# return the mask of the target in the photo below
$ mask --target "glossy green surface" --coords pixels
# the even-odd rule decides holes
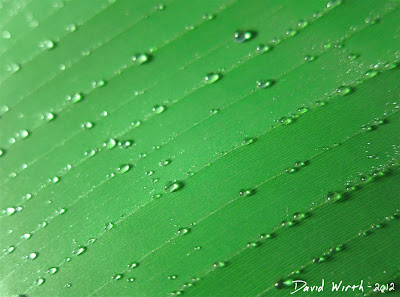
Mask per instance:
[[[181,0],[158,1],[91,0],[0,0],[0,244],[4,250],[0,257],[0,296],[179,296],[221,297],[238,296],[291,296],[293,279],[305,280],[311,285],[320,284],[321,280],[357,284],[364,279],[365,292],[345,293],[351,296],[371,295],[368,285],[385,284],[397,281],[400,267],[400,201],[400,133],[400,2],[380,0],[315,1],[265,0]],[[328,285],[322,293],[301,292],[297,295],[338,296]]]

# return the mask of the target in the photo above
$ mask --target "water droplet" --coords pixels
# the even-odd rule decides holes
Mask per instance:
[[[177,233],[180,235],[184,235],[188,234],[191,230],[190,228],[183,228],[179,229]]]
[[[20,69],[20,65],[16,63],[11,63],[7,65],[6,66],[6,71],[11,73],[15,73],[19,71]]]
[[[66,288],[70,288],[71,287],[71,283],[70,285],[69,283],[65,285]]]
[[[115,280],[121,280],[123,278],[123,274],[117,274],[113,276],[112,279]]]
[[[127,141],[120,142],[118,143],[119,147],[120,147],[125,149],[130,147],[131,145],[132,147],[133,141],[134,140],[129,140]]]
[[[95,81],[91,81],[93,82],[91,84],[93,88],[99,88],[104,86],[105,85],[105,81],[103,80],[99,80]]]
[[[239,195],[242,197],[249,197],[255,194],[256,192],[256,190],[254,189],[243,189],[239,191]]]
[[[256,47],[256,51],[261,54],[262,53],[264,53],[269,51],[273,48],[271,47],[273,46],[260,44]]]
[[[65,26],[65,30],[69,32],[75,32],[77,30],[77,26],[74,24],[69,24]]]
[[[111,223],[108,223],[105,227],[106,230],[110,230],[114,228],[114,224],[110,222]]]
[[[288,29],[286,32],[286,35],[290,37],[291,37],[297,34],[297,30],[292,29]]]
[[[66,211],[66,209],[64,208],[62,208],[60,209],[56,212],[60,215],[64,214]]]
[[[255,36],[255,32],[249,31],[236,31],[234,34],[234,40],[238,43],[242,43],[251,39]]]
[[[50,112],[47,112],[42,115],[41,116],[42,119],[46,121],[50,121],[54,119],[55,117],[55,115],[54,114]]]
[[[344,194],[342,194],[338,192],[329,192],[326,197],[327,201],[335,202],[342,201],[344,198]]]
[[[152,109],[152,110],[155,114],[159,114],[165,111],[166,109],[166,107],[162,105],[155,105]]]
[[[50,267],[52,268],[49,268],[48,273],[53,275],[57,273],[58,269],[59,268],[54,267]]]
[[[227,266],[228,264],[227,262],[217,261],[219,262],[215,262],[213,265],[214,268],[223,268]]]
[[[11,36],[10,32],[5,30],[5,31],[2,32],[2,38],[7,39],[11,38]]]
[[[105,143],[104,141],[103,146],[107,149],[111,149],[115,147],[117,142],[116,141],[115,139],[112,138],[108,139]]]
[[[58,183],[59,182],[61,178],[56,176],[52,178],[51,177],[50,182],[54,183]]]
[[[0,157],[4,155],[5,154],[5,150],[1,149],[0,150]]]
[[[357,54],[350,53],[352,54],[349,54],[347,58],[351,61],[352,61],[358,58],[360,56]]]
[[[125,173],[129,171],[131,167],[131,165],[127,164],[123,164],[125,165],[121,165],[118,169],[118,172],[121,173]]]
[[[5,213],[8,215],[13,215],[16,211],[17,210],[13,207],[8,207],[7,209],[6,207]]]
[[[215,18],[215,15],[211,14],[206,13],[208,14],[203,14],[202,17],[204,20],[211,20]]]
[[[128,278],[127,280],[128,282],[132,282],[135,281],[135,278]]]
[[[15,249],[15,247],[13,246],[9,246],[11,247],[7,248],[6,252],[9,254],[13,252]]]
[[[39,42],[39,47],[43,49],[48,50],[53,49],[55,47],[55,43],[53,41],[49,40],[46,40]]]
[[[328,8],[332,8],[337,6],[341,4],[342,4],[342,0],[331,0],[333,1],[329,1],[326,6]]]
[[[289,117],[290,118],[284,117],[283,117],[279,119],[279,122],[282,124],[286,125],[290,124],[294,122],[294,119]]]
[[[248,145],[252,144],[256,142],[257,138],[251,137],[247,137],[243,140],[242,144],[244,145]]]
[[[38,253],[34,252],[33,252],[29,254],[28,258],[32,260],[36,259],[38,257]]]
[[[103,117],[104,117],[108,116],[108,112],[106,111],[102,111],[100,115]]]
[[[351,93],[352,93],[353,89],[351,87],[347,86],[342,86],[337,89],[337,93],[341,96],[345,96]]]
[[[272,80],[265,80],[267,81],[262,80],[258,80],[256,83],[258,89],[262,89],[270,87],[274,84],[274,81]]]
[[[36,285],[40,286],[40,285],[44,284],[45,280],[44,278],[39,278],[36,282],[35,281]]]
[[[30,134],[27,130],[22,130],[19,132],[19,136],[23,139],[27,138]]]
[[[131,122],[132,129],[133,128],[135,128],[141,126],[142,122],[140,121],[135,121]]]
[[[205,83],[210,84],[211,84],[217,81],[221,78],[221,75],[217,73],[210,73],[206,75],[204,79]]]
[[[78,248],[75,253],[76,253],[77,257],[78,256],[86,252],[87,248],[83,246],[82,246],[78,247]]]
[[[162,160],[159,162],[159,166],[163,167],[168,165],[172,162],[171,161],[170,159],[165,159],[167,160]]]
[[[83,99],[83,95],[80,93],[75,93],[75,94],[67,96],[66,100],[67,98],[67,100],[73,102],[71,103],[76,103],[82,100]]]
[[[251,247],[255,248],[261,246],[261,243],[257,242],[250,242],[252,243],[248,243],[247,246],[247,247]]]
[[[132,61],[137,65],[141,65],[145,63],[150,61],[150,56],[146,54],[140,54],[136,55],[132,57]]]
[[[29,239],[31,236],[31,234],[29,233],[27,233],[23,235],[22,238],[25,239]]]
[[[94,156],[97,152],[97,149],[91,149],[87,151],[84,153],[85,156],[89,158],[90,157]]]
[[[81,123],[81,128],[86,129],[90,129],[94,127],[94,123],[90,122],[86,122],[82,124]]]
[[[171,183],[170,183],[165,186],[165,190],[168,192],[175,192],[183,188],[184,187],[184,183],[179,181],[175,181]]]
[[[170,280],[173,280],[177,279],[177,275],[171,275],[173,276],[168,276],[169,281]]]
[[[306,55],[304,58],[305,61],[307,62],[311,62],[315,60],[316,58],[316,56],[310,55]]]
[[[299,22],[298,20],[297,26],[300,28],[305,28],[308,24],[308,22],[304,20],[300,20]]]
[[[374,77],[379,74],[379,71],[375,70],[371,70],[373,69],[369,70],[368,70],[365,75],[367,78],[370,78]]]
[[[155,7],[155,10],[164,10],[165,8],[164,4],[160,3],[156,5],[155,5],[154,9]]]
[[[219,109],[214,109],[210,110],[210,113],[213,114],[213,115],[218,113],[219,111]]]
[[[155,199],[160,199],[162,196],[162,194],[158,194],[160,193],[153,195],[152,198]]]
[[[136,262],[133,262],[127,266],[131,269],[132,269],[136,268],[140,265]]]

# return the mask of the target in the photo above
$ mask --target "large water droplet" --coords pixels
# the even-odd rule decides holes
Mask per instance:
[[[145,63],[150,61],[150,56],[146,54],[137,54],[132,57],[132,61],[137,65],[141,65]]]
[[[41,116],[42,119],[46,121],[50,121],[54,119],[55,117],[55,115],[51,112],[47,112],[42,115]]]
[[[255,33],[251,31],[236,31],[234,34],[234,39],[237,43],[241,43],[247,41],[251,39],[255,36]]]
[[[34,252],[33,252],[29,254],[28,258],[32,260],[36,259],[38,257],[38,253]]]
[[[171,183],[170,183],[165,186],[165,190],[168,192],[175,192],[183,188],[184,187],[184,183],[180,181],[175,181]]]
[[[206,75],[204,80],[207,84],[211,84],[217,81],[221,78],[221,75],[217,73],[210,73]]]
[[[191,230],[190,228],[182,228],[178,230],[178,234],[180,235],[184,235],[188,234]]]
[[[267,81],[262,80],[258,80],[256,83],[258,89],[262,89],[270,87],[274,84],[274,81],[272,80],[265,80]]]
[[[337,93],[341,96],[345,96],[351,93],[352,93],[353,89],[349,86],[342,86],[337,89]]]
[[[162,105],[155,105],[152,109],[152,110],[155,114],[159,114],[165,111],[166,109],[166,107]]]
[[[118,172],[121,173],[125,173],[129,171],[131,167],[131,165],[127,164],[123,164],[125,165],[121,165],[118,169]]]
[[[83,99],[83,95],[80,93],[75,93],[75,94],[67,96],[66,100],[67,98],[67,100],[73,102],[71,103],[76,103],[82,100]]]
[[[115,139],[112,138],[108,139],[105,143],[104,141],[103,146],[107,149],[111,149],[115,147],[117,142],[116,141]]]
[[[5,213],[8,215],[13,215],[16,211],[17,210],[13,207],[8,207],[7,209],[6,207]]]
[[[77,256],[81,255],[86,252],[87,248],[83,246],[81,246],[76,250],[76,254]]]
[[[46,40],[39,42],[39,47],[43,49],[48,50],[53,49],[55,47],[55,43],[53,41],[49,40]]]

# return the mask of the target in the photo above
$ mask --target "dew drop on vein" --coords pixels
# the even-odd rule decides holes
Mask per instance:
[[[133,56],[132,57],[132,61],[137,65],[141,65],[146,63],[150,61],[150,56],[146,54],[138,54]]]
[[[274,83],[274,81],[272,80],[265,80],[267,81],[261,80],[257,80],[259,81],[256,81],[257,88],[259,89],[263,89],[271,87]]]
[[[164,187],[166,192],[172,192],[170,193],[178,191],[184,187],[184,186],[183,182],[179,181],[175,181],[173,182],[172,182],[168,184]]]
[[[56,43],[51,40],[45,40],[38,43],[39,47],[45,50],[50,50],[54,48]]]
[[[217,73],[210,73],[206,75],[204,79],[205,83],[210,84],[211,84],[217,81],[221,78],[221,75]]]
[[[155,105],[152,109],[152,111],[156,114],[160,114],[166,110],[166,107],[163,105]]]
[[[117,142],[115,139],[111,138],[109,139],[103,143],[103,146],[107,149],[111,149],[115,147]]]
[[[240,43],[242,43],[251,39],[255,36],[255,32],[249,31],[236,31],[234,34],[234,38],[235,42]]]
[[[128,172],[131,168],[131,165],[127,164],[123,164],[125,165],[121,165],[118,169],[118,173],[124,173]]]

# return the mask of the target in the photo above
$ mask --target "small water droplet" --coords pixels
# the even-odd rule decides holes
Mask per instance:
[[[379,71],[371,69],[367,71],[365,75],[367,78],[370,78],[374,77],[379,74]]]
[[[45,280],[44,278],[39,278],[36,282],[35,281],[36,285],[40,286],[40,285],[44,284]]]
[[[54,183],[58,183],[59,182],[61,178],[56,176],[52,178],[51,177],[50,182]]]
[[[71,287],[71,283],[70,285],[69,283],[65,285],[66,288],[70,288]]]
[[[227,266],[228,264],[227,262],[217,261],[219,262],[215,262],[213,265],[214,268],[223,268]]]
[[[9,246],[11,247],[7,248],[6,253],[10,254],[11,253],[15,250],[15,247],[13,246]]]
[[[11,38],[11,33],[8,31],[6,30],[2,32],[2,38],[7,39]]]
[[[159,162],[159,166],[163,167],[168,165],[172,162],[171,161],[170,159],[164,159],[166,160],[162,160]]]
[[[246,137],[242,142],[243,145],[248,145],[252,144],[256,142],[257,138],[251,137]]]
[[[50,267],[52,268],[49,268],[48,273],[53,275],[57,273],[58,269],[59,268],[54,267]]]
[[[50,40],[46,40],[39,42],[39,47],[43,49],[48,50],[53,49],[55,46],[55,42],[54,42]]]
[[[85,246],[82,246],[78,247],[78,248],[75,253],[76,253],[77,256],[81,255],[86,252],[87,248]]]
[[[183,228],[179,229],[177,233],[180,235],[184,235],[188,234],[191,230],[190,228]]]
[[[114,228],[114,224],[110,222],[111,223],[108,223],[105,227],[106,230],[110,230]]]
[[[158,194],[160,193],[153,195],[152,198],[155,199],[160,199],[162,196],[162,194]]]
[[[270,51],[272,48],[272,46],[268,45],[260,44],[256,47],[256,51],[261,54],[262,53],[264,53]]]
[[[304,20],[300,20],[299,22],[298,20],[297,26],[300,28],[305,28],[308,24],[308,22]]]
[[[125,149],[130,147],[134,143],[133,140],[128,140],[126,141],[120,142],[118,143],[119,147],[123,148]]]
[[[105,142],[104,141],[103,146],[107,149],[111,149],[115,147],[117,142],[115,139],[111,138],[109,139]]]
[[[87,151],[84,153],[85,156],[89,158],[90,157],[94,156],[97,152],[97,149],[91,149]]]
[[[258,89],[262,89],[270,87],[274,84],[274,81],[272,80],[265,80],[267,81],[262,80],[258,80],[256,83]]]
[[[234,40],[238,43],[242,43],[251,39],[255,36],[255,32],[249,31],[236,31],[234,34]]]
[[[90,122],[86,122],[81,124],[81,128],[86,129],[90,129],[94,127],[94,123]]]
[[[131,165],[127,164],[123,164],[125,165],[121,165],[118,169],[118,172],[121,173],[125,173],[129,171],[131,167]]]
[[[31,234],[29,233],[27,233],[22,236],[23,239],[27,239],[31,238]]]
[[[214,109],[210,110],[210,113],[213,114],[213,115],[218,113],[219,111],[219,109]]]
[[[127,268],[133,269],[138,267],[139,266],[138,262],[133,262],[127,266],[129,267]]]
[[[347,58],[351,61],[352,61],[358,58],[360,56],[357,54],[352,53],[350,54],[349,54]]]
[[[175,181],[171,183],[170,183],[165,186],[165,190],[168,192],[175,192],[183,188],[184,187],[184,183],[179,181]]]
[[[23,139],[27,138],[30,134],[27,130],[22,130],[19,132],[19,136]]]
[[[34,252],[33,252],[29,254],[28,258],[32,260],[36,259],[38,257],[38,253]]]
[[[337,89],[337,93],[341,96],[345,96],[350,94],[351,92],[352,94],[353,89],[351,87],[347,86],[342,86]]]
[[[47,112],[42,115],[41,116],[42,119],[46,121],[50,121],[54,119],[55,117],[55,115],[51,112]]]
[[[205,83],[210,84],[211,84],[217,81],[221,78],[221,75],[217,73],[210,73],[206,75],[204,79]]]
[[[344,198],[344,194],[337,192],[329,192],[326,197],[327,201],[336,202],[342,201]]]
[[[132,57],[132,61],[137,65],[141,65],[145,63],[150,61],[150,56],[146,54],[138,54],[133,56]]]
[[[19,71],[21,67],[20,66],[19,64],[15,63],[11,63],[7,65],[6,66],[6,71],[11,73],[15,73]]]
[[[170,275],[172,276],[168,276],[169,281],[170,280],[174,280],[177,279],[177,275]]]
[[[243,189],[239,191],[239,195],[242,197],[249,197],[255,194],[256,192],[256,190],[254,189]]]
[[[166,109],[166,107],[162,105],[155,105],[152,109],[152,110],[155,114],[159,114],[165,111]]]
[[[72,33],[73,31],[74,33],[77,29],[77,26],[74,24],[69,24],[65,26],[65,30]]]
[[[105,81],[103,80],[99,80],[95,81],[91,81],[93,82],[91,84],[93,88],[99,88],[104,86],[105,85]]]
[[[160,3],[158,4],[156,4],[154,8],[156,9],[154,10],[164,10],[165,8],[164,4]]]
[[[290,37],[291,37],[297,34],[297,30],[293,29],[289,29],[286,31],[286,35]]]
[[[128,278],[127,280],[128,282],[132,282],[135,281],[135,278]]]
[[[16,211],[17,210],[13,207],[8,207],[7,209],[6,207],[5,213],[8,215],[13,215]]]
[[[123,274],[117,274],[113,276],[112,279],[115,280],[121,280],[123,278]]]
[[[306,55],[304,58],[305,61],[307,62],[311,62],[315,60],[316,58],[316,56],[310,55]]]
[[[83,95],[80,93],[76,93],[72,95],[68,95],[66,99],[69,101],[73,102],[71,103],[76,103],[82,100],[83,99]]]
[[[56,212],[60,215],[64,214],[66,211],[66,209],[64,208],[62,208],[60,209]]]

